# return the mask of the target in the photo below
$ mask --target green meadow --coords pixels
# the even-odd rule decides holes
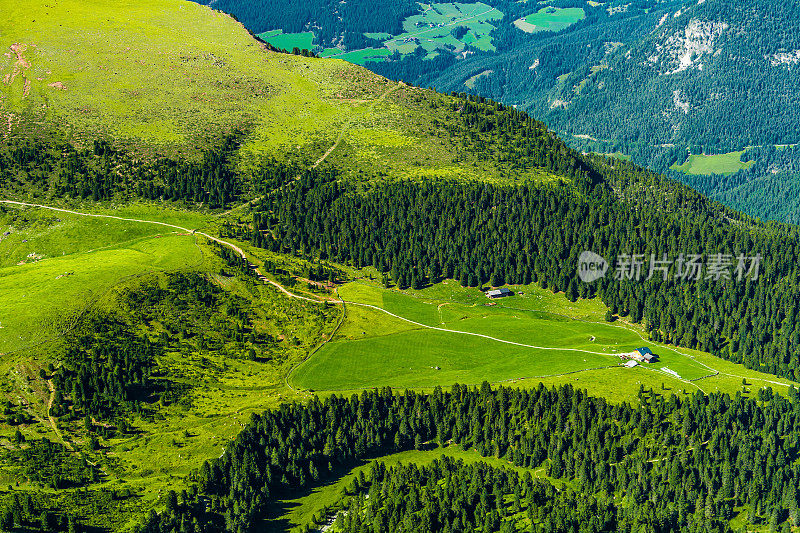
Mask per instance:
[[[133,241],[143,237],[156,235],[164,232],[167,228],[146,224],[135,224],[111,219],[93,218],[89,219],[74,215],[38,209],[27,209],[9,208],[5,215],[0,215],[0,267],[7,267],[23,263],[33,263],[46,259],[66,256],[91,249],[98,250],[126,241]]]
[[[275,47],[282,50],[292,51],[296,47],[300,49],[312,50],[313,46],[314,32],[291,33],[285,34],[280,29],[266,32],[256,35],[261,39]]]
[[[669,169],[679,171],[693,175],[726,174],[731,174],[739,170],[748,168],[753,165],[755,161],[742,162],[740,158],[744,151],[737,151],[723,154],[709,155],[700,154],[698,155],[690,155],[686,161],[681,165],[673,164]]]
[[[383,32],[366,32],[363,36],[373,39],[380,40],[384,40],[389,38],[393,36],[392,35],[391,33]]]
[[[0,204],[0,292],[4,296],[0,301],[0,352],[18,352],[58,335],[68,322],[121,281],[149,272],[199,267],[203,259],[196,237],[167,226],[145,222],[91,217],[39,208],[22,207]],[[90,211],[98,215],[163,222],[193,229],[202,228],[213,222],[213,217],[163,206],[158,208],[145,204],[133,204],[117,208],[94,206]]]
[[[485,70],[467,79],[463,84],[470,89],[474,89],[475,83],[482,77],[486,77],[490,76],[493,72],[492,70]]]
[[[383,48],[381,49],[365,49],[342,53],[341,50],[337,49],[338,53],[327,56],[330,57],[335,57],[336,59],[340,59],[362,66],[367,63],[373,61],[382,61],[392,53],[389,49]]]
[[[631,156],[623,153],[619,151],[615,151],[615,152],[600,154],[602,155],[626,161],[631,161]]]
[[[523,21],[528,25],[533,27],[528,32],[548,31],[557,32],[562,30],[583,19],[585,15],[583,8],[560,8],[549,6],[541,8],[538,12],[528,15]]]
[[[570,302],[562,295],[543,290],[536,286],[514,287],[515,295],[492,303],[477,289],[460,287],[455,281],[448,281],[421,291],[402,292],[363,282],[355,282],[340,288],[339,294],[346,302],[348,317],[335,338],[293,372],[289,379],[295,386],[316,391],[344,391],[383,386],[426,389],[455,383],[478,384],[485,380],[517,386],[533,386],[541,382],[552,384],[568,382],[615,400],[630,399],[640,387],[687,391],[700,389],[706,391],[724,390],[734,394],[742,388],[742,378],[759,386],[769,385],[779,389],[788,383],[696,351],[680,349],[648,341],[638,326],[620,321],[608,324],[603,318],[606,308],[597,300]],[[630,369],[621,367],[620,354],[645,345],[660,357],[659,362]]]
[[[58,334],[60,330],[68,325],[64,323],[65,317],[72,317],[90,305],[121,280],[150,271],[182,269],[197,265],[203,260],[194,236],[179,236],[172,233],[165,233],[159,236],[140,237],[102,247],[0,268],[0,291],[3,295],[0,305],[0,352],[14,352],[27,348]]]

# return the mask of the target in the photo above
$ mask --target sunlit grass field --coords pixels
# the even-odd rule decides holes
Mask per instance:
[[[373,172],[395,177],[424,176],[488,179],[501,175],[494,167],[471,158],[454,165],[453,148],[434,126],[446,119],[443,109],[427,102],[442,99],[429,91],[390,82],[360,67],[338,59],[320,59],[269,52],[231,17],[186,0],[89,0],[66,0],[49,4],[21,3],[0,0],[0,118],[4,128],[19,131],[45,124],[60,130],[78,147],[90,146],[95,139],[109,139],[147,159],[160,156],[199,158],[202,152],[232,134],[242,138],[236,162],[243,172],[259,166],[265,158],[291,159],[310,166],[339,140],[339,144],[328,160],[341,168]]]
[[[274,30],[258,34],[258,37],[279,49],[291,51],[296,47],[300,49],[312,50],[312,42],[314,38],[314,32],[290,33],[286,34],[281,30]]]
[[[461,287],[453,280],[411,293],[384,289],[374,284],[355,282],[340,288],[339,293],[346,302],[349,315],[337,337],[295,371],[290,379],[297,387],[316,390],[351,390],[389,385],[398,388],[429,388],[457,383],[478,384],[485,381],[521,386],[535,386],[540,382],[555,384],[568,382],[614,400],[632,399],[641,387],[685,391],[741,391],[743,378],[757,386],[769,385],[778,390],[790,383],[696,351],[675,348],[646,340],[640,327],[620,321],[611,324],[604,321],[605,306],[598,300],[570,302],[563,296],[534,286],[514,287],[516,295],[491,303],[478,289]],[[639,347],[648,347],[661,358],[658,362],[629,369],[620,367],[622,360],[617,354],[629,352]]]
[[[545,31],[558,32],[585,18],[585,11],[581,8],[559,8],[547,6],[532,14],[525,17],[525,23],[533,27],[532,32]]]
[[[673,165],[669,168],[693,175],[726,174],[731,174],[739,170],[748,168],[754,164],[754,161],[742,162],[740,158],[744,151],[737,151],[723,154],[709,155],[702,154],[694,155],[690,155],[686,161],[681,165]]]

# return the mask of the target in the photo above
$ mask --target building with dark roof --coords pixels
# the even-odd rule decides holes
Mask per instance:
[[[498,289],[492,290],[486,292],[487,298],[501,298],[507,296],[509,296],[513,294],[511,290],[507,288],[502,288]]]

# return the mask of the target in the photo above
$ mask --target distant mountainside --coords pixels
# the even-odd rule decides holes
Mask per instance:
[[[766,158],[762,152],[796,143],[800,124],[798,70],[800,62],[800,4],[750,0],[733,3],[721,0],[605,2],[553,1],[546,6],[491,0],[480,3],[446,3],[414,6],[403,3],[362,9],[361,2],[304,4],[302,14],[287,1],[221,0],[214,6],[235,15],[252,31],[314,32],[312,47],[318,53],[357,62],[385,76],[440,90],[479,94],[531,112],[581,150],[621,154],[660,172],[668,172],[711,196],[756,216],[800,223],[795,155],[786,152]],[[725,165],[703,156],[728,153]],[[477,16],[487,11],[480,7],[495,8],[492,18]],[[690,156],[710,164],[691,165]]]

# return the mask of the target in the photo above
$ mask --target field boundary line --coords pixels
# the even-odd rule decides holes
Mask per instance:
[[[293,387],[290,382],[291,377],[297,368],[298,368],[306,362],[321,349],[332,340],[341,327],[347,315],[347,309],[344,301],[340,300],[342,307],[342,314],[337,324],[331,333],[329,337],[316,347],[305,357],[290,369],[285,378],[285,384],[292,392],[297,393],[301,392]],[[337,297],[338,295],[338,287],[337,289]]]

